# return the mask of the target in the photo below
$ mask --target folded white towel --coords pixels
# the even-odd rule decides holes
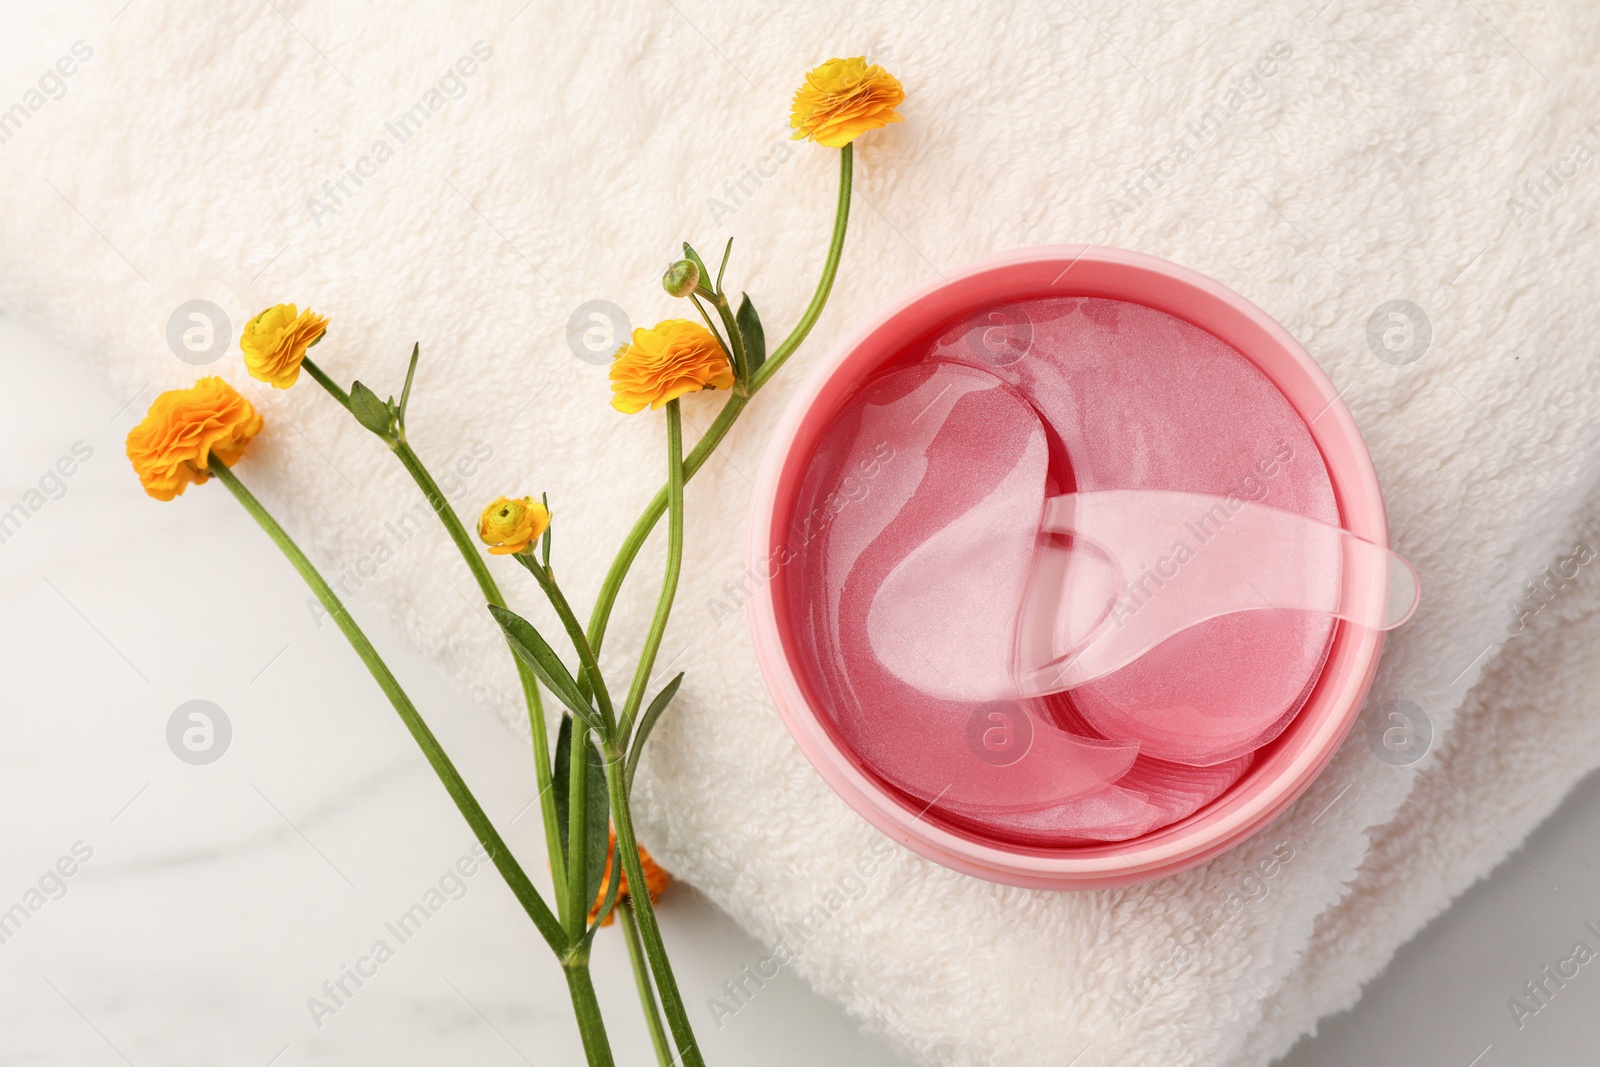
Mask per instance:
[[[613,413],[604,370],[574,357],[565,338],[569,315],[591,298],[615,301],[639,324],[682,313],[655,280],[682,238],[713,254],[736,233],[730,277],[756,300],[771,335],[785,331],[810,293],[834,197],[836,153],[783,140],[788,97],[807,67],[832,55],[873,54],[906,83],[905,121],[859,143],[857,204],[838,291],[810,343],[691,486],[686,575],[665,654],[690,672],[640,781],[642,833],[655,851],[768,943],[805,948],[792,965],[820,988],[940,1064],[1263,1065],[1357,993],[1407,937],[1510,849],[1599,758],[1596,583],[1567,560],[1600,538],[1588,521],[1600,453],[1600,261],[1594,254],[1600,205],[1600,15],[1580,4],[1396,4],[1374,0],[1169,7],[1153,3],[1024,2],[986,10],[910,0],[862,11],[835,0],[777,12],[719,0],[672,4],[218,2],[204,7],[137,0],[126,6],[60,3],[6,30],[0,104],[0,302],[96,355],[126,389],[187,384],[198,372],[168,350],[168,318],[188,300],[215,301],[232,323],[277,300],[311,304],[334,324],[316,356],[333,375],[396,391],[413,340],[423,344],[411,436],[438,470],[459,461],[459,504],[470,513],[494,494],[548,491],[556,514],[555,557],[576,600],[588,603],[606,560],[664,468],[661,420]],[[1036,894],[967,879],[886,844],[813,775],[769,707],[736,606],[748,488],[775,412],[821,348],[895,292],[993,250],[1084,240],[1166,255],[1231,285],[1282,320],[1345,391],[1386,485],[1396,545],[1423,573],[1423,610],[1390,644],[1373,701],[1411,700],[1432,724],[1434,754],[1411,768],[1379,761],[1363,726],[1304,800],[1252,842],[1186,875],[1114,893]],[[334,572],[355,567],[416,500],[392,459],[310,384],[279,394],[246,383],[233,354],[212,365],[259,403],[271,427],[240,472]],[[516,727],[518,706],[507,658],[446,541],[429,530],[353,587],[358,610],[384,612]],[[607,662],[627,663],[653,602],[662,546],[653,542],[620,603]],[[691,427],[710,420],[716,397],[686,402]],[[1374,313],[1390,301],[1410,301],[1409,323]],[[504,579],[531,612],[535,597],[509,568]],[[847,877],[867,857],[864,889]]]

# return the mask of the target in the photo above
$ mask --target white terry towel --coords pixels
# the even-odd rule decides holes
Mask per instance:
[[[1600,257],[1595,256],[1600,199],[1600,14],[1578,2],[1330,0],[1190,6],[1081,0],[994,5],[814,3],[781,11],[734,3],[372,2],[118,0],[25,7],[6,17],[0,107],[0,302],[95,356],[121,387],[186,385],[198,371],[172,357],[164,336],[169,315],[188,299],[214,300],[233,321],[278,300],[311,304],[334,323],[316,356],[336,377],[394,390],[413,340],[424,350],[411,419],[413,440],[436,467],[486,449],[493,461],[461,488],[464,511],[499,493],[549,492],[557,518],[556,551],[575,599],[588,603],[606,560],[664,467],[661,421],[611,412],[604,370],[573,358],[564,338],[568,316],[587,299],[611,299],[641,324],[682,312],[656,281],[680,239],[711,252],[737,234],[730,274],[779,334],[809,297],[835,198],[836,153],[782,140],[789,96],[807,67],[833,55],[874,54],[906,83],[905,121],[859,143],[856,209],[838,290],[811,342],[691,486],[686,575],[666,652],[690,672],[640,781],[643,836],[668,864],[770,944],[819,903],[830,912],[794,965],[819,988],[940,1064],[1262,1065],[1355,996],[1401,943],[1509,850],[1600,757],[1598,597],[1592,575],[1543,579],[1600,535],[1590,523],[1600,434]],[[1434,753],[1410,768],[1377,761],[1362,727],[1301,802],[1252,842],[1185,875],[1117,892],[1030,893],[968,879],[894,848],[857,895],[834,891],[881,840],[812,774],[772,712],[732,602],[750,478],[783,398],[833,338],[897,292],[991,251],[1065,241],[1118,244],[1169,257],[1229,284],[1282,320],[1345,391],[1386,487],[1396,544],[1423,574],[1423,610],[1390,644],[1373,700],[1409,699],[1432,723]],[[332,571],[371,552],[376,521],[408,509],[414,491],[390,457],[310,384],[282,394],[256,388],[232,356],[213,365],[259,402],[271,425],[241,472]],[[447,542],[419,537],[359,590],[358,610],[385,614],[516,726],[516,690],[498,635],[475,609]],[[1411,301],[1430,325],[1422,358],[1399,366],[1376,357],[1368,321],[1389,300]],[[654,542],[620,603],[608,659],[615,670],[635,653],[662,556]],[[707,423],[717,399],[696,396],[685,407],[691,427]],[[1186,929],[1210,917],[1211,938],[1185,954]],[[1280,861],[1259,888],[1249,873],[1274,853]]]

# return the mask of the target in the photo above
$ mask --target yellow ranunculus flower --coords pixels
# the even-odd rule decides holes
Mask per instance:
[[[662,321],[650,330],[642,327],[634,330],[631,343],[624,345],[613,360],[610,372],[613,393],[612,406],[623,413],[635,413],[647,407],[657,409],[674,399],[695,391],[731,387],[735,379],[732,367],[718,340],[702,325],[682,319]]]
[[[882,67],[867,64],[865,57],[832,59],[809,72],[804,83],[794,95],[790,126],[796,130],[792,139],[809,139],[827,147],[841,148],[865,132],[903,121],[894,109],[906,98],[901,84]]]
[[[544,504],[529,497],[519,499],[500,497],[485,508],[480,515],[478,533],[481,540],[489,546],[488,553],[497,555],[516,554],[528,549],[545,533],[551,523],[551,514]]]
[[[308,349],[323,338],[328,320],[308,310],[300,313],[294,304],[279,304],[262,311],[245,326],[240,339],[240,345],[247,369],[251,376],[278,389],[287,389],[296,382]]]
[[[250,440],[263,429],[263,420],[250,403],[221,377],[200,378],[191,388],[164,392],[155,399],[143,421],[128,434],[125,451],[148,495],[166,502],[183,493],[190,483],[201,484],[208,480],[212,457],[230,467],[243,453]]]

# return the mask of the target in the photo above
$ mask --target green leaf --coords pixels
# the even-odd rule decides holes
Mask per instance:
[[[570,750],[574,720],[570,714],[564,714],[561,721],[553,761],[552,791],[560,841],[562,857],[569,857],[570,765]]]
[[[586,765],[588,776],[586,818],[588,833],[588,841],[586,849],[587,869],[585,901],[592,903],[599,894],[609,852],[610,817],[609,796],[605,774],[604,755],[592,741],[585,740]],[[613,871],[616,881],[620,881],[621,868],[618,862]]]
[[[399,425],[403,430],[415,372],[419,360],[420,343],[414,343],[413,353],[411,355],[396,418]]]
[[[622,879],[620,857],[616,861],[614,872],[618,876],[611,879],[607,885],[605,898],[596,914],[594,921],[584,935],[581,942],[586,944],[591,940],[606,918],[616,905]],[[608,829],[608,846],[609,844],[609,827]]]
[[[736,322],[743,340],[749,373],[753,375],[759,369],[766,359],[766,345],[764,329],[757,313],[747,294],[741,293],[742,299],[736,314]]]
[[[717,292],[721,293],[723,277],[730,257],[732,244],[734,239],[731,235],[726,245],[717,276],[715,288]]]
[[[603,755],[593,743],[585,739],[586,792],[585,903],[592,904],[599,894],[609,849],[610,811]],[[563,716],[554,756],[553,793],[563,856],[570,857],[569,836],[571,746],[574,739],[575,726],[572,716]],[[608,888],[608,898],[601,915],[616,901],[616,888],[614,884]]]
[[[544,565],[547,571],[550,565],[551,542],[553,522],[546,529],[541,540],[541,549]],[[545,508],[547,514],[550,514],[547,493],[541,493],[541,501]]]
[[[633,777],[647,740],[656,723],[675,695],[684,677],[684,672],[679,672],[654,698],[641,718],[627,758],[624,782],[631,793]]]
[[[698,254],[688,242],[683,242],[683,248],[685,257],[693,262],[699,270],[700,276],[703,282],[711,277],[711,276],[704,263]]]
[[[382,400],[368,387],[358,380],[353,383],[350,393],[350,409],[358,421],[370,431],[386,440],[392,438],[391,413],[390,404]]]
[[[683,245],[685,257],[695,264],[699,272],[700,280],[689,295],[692,296],[696,294],[711,299],[717,294],[711,287],[711,278],[704,262],[695,250],[685,241]]]
[[[557,655],[532,624],[508,609],[490,603],[489,610],[501,627],[517,657],[526,663],[568,709],[592,729],[600,729],[592,708],[584,698],[577,684]]]

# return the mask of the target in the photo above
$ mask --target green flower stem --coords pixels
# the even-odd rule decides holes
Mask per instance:
[[[336,383],[318,366],[308,356],[302,360],[301,369],[305,371],[349,411],[350,401],[348,393]]]
[[[403,419],[417,357],[415,346],[402,400],[400,425],[393,439],[385,438],[432,506],[472,573],[487,601],[501,608],[507,605],[480,552],[469,536],[448,500],[405,438]],[[566,879],[552,792],[553,781],[546,723],[536,676],[520,657],[513,655],[529,718],[548,859],[556,885],[561,886]],[[349,394],[308,357],[302,361],[301,367],[348,411],[352,409]],[[565,894],[557,893],[557,905],[564,918],[569,908]]]
[[[587,759],[591,731],[579,720],[574,717],[568,767],[566,889],[564,897],[568,905],[562,917],[567,936],[577,945],[587,930],[588,913],[594,902],[589,896],[588,875],[588,809],[590,801],[588,794],[589,772]],[[587,692],[591,684],[607,731],[614,731],[613,711],[608,690],[585,636],[551,571],[537,561],[531,550],[515,557],[536,579],[566,628],[580,659],[579,685]]]
[[[689,298],[700,314],[708,330],[718,342],[719,346],[732,353],[728,343],[724,341],[711,319],[704,306],[699,300],[698,291],[689,294]]]
[[[563,928],[543,900],[392,673],[309,559],[231,470],[214,458],[210,468],[261,526],[312,589],[388,697],[495,866],[560,961],[568,983],[571,1000],[590,1067],[612,1067],[614,1062],[588,967],[587,948],[573,954]]]
[[[568,907],[564,920],[564,928],[570,941],[576,946],[586,931],[588,914],[593,901],[588,898],[588,791],[589,773],[587,753],[590,742],[588,728],[574,716],[569,754],[566,892]]]
[[[675,1060],[669,1040],[662,1023],[658,1006],[639,935],[636,918],[630,901],[624,899],[616,905],[616,914],[624,935],[640,1001],[648,1026],[659,1067],[673,1067]]]
[[[580,659],[581,670],[578,680],[580,689],[586,697],[592,692],[596,699],[603,723],[610,729],[615,729],[614,712],[609,692],[592,649],[584,632],[551,569],[539,563],[530,550],[515,557],[536,579],[558,615]]]
[[[637,915],[643,944],[668,1021],[685,1067],[703,1067],[704,1063],[666,952],[641,864],[628,801],[626,769],[626,741],[633,718],[641,702],[660,645],[675,594],[682,558],[683,536],[683,466],[681,416],[677,400],[667,404],[669,519],[668,560],[658,605],[618,727],[617,743],[607,747],[605,768],[612,807],[612,819],[617,835],[617,848],[630,890],[629,896]]]
[[[319,572],[286,532],[230,470],[213,456],[209,467],[276,544],[319,599],[384,692],[509,887],[556,955],[565,958],[569,942],[561,927],[395,677]]]
[[[671,509],[675,528],[669,535],[669,556],[675,545],[681,554],[683,486],[712,455],[755,392],[770,379],[810,333],[826,304],[838,270],[847,228],[852,187],[853,147],[847,144],[840,153],[840,183],[833,231],[821,278],[812,299],[796,326],[751,379],[745,396],[736,391],[686,459],[669,465],[668,482],[649,503],[620,548],[597,596],[588,631],[591,649],[598,655],[615,600],[636,556],[661,515]],[[662,1004],[685,1067],[703,1067],[703,1061],[665,950],[653,906],[646,892],[634,899],[641,940],[661,995]],[[619,854],[631,886],[646,886],[634,833],[624,751],[607,751],[607,777]],[[675,403],[669,406],[669,439],[678,415]],[[632,718],[625,709],[623,738]],[[649,675],[641,659],[641,674]],[[637,707],[630,692],[629,706]]]
[[[773,352],[754,376],[752,391],[771,378],[783,363],[803,342],[817,321],[830,296],[840,262],[847,228],[853,184],[853,144],[847,144],[841,149],[840,170],[840,185],[836,208],[836,215],[829,248],[821,276],[812,298],[793,330]]]
[[[555,884],[561,887],[566,877],[553,794],[553,775],[546,720],[535,674],[521,658],[512,654],[528,713],[548,858]],[[451,504],[402,433],[391,444],[391,448],[423,493],[458,549],[487,601],[499,607],[506,607],[506,601],[490,571],[483,554],[472,540]],[[586,914],[587,908],[559,893],[556,901],[564,919],[572,913]]]
[[[645,952],[661,998],[661,1003],[684,1067],[704,1067],[705,1062],[696,1041],[683,999],[667,956],[653,905],[645,888],[648,884],[642,868],[631,816],[623,760],[608,760],[606,770],[614,824],[617,835],[617,850],[625,873]]]
[[[663,637],[677,589],[683,554],[683,497],[684,481],[680,401],[675,399],[667,403],[669,523],[668,560],[655,614],[640,655],[633,680],[617,726],[617,739],[620,745],[625,745],[635,718],[642,704]],[[625,746],[620,755],[625,758]]]
[[[748,360],[743,338],[726,296],[719,288],[713,298],[713,302],[717,309],[731,344],[736,380],[736,392],[748,392]]]
[[[586,951],[582,958],[563,966],[589,1067],[612,1067],[614,1061],[593,985]]]
[[[853,145],[846,145],[841,151],[840,185],[833,232],[823,270],[812,299],[793,330],[752,376],[747,397],[734,393],[684,461],[683,477],[686,482],[706,463],[733,425],[751,397],[766,383],[806,338],[826,304],[837,273],[848,222],[852,185]],[[669,488],[664,486],[649,503],[620,547],[597,596],[588,627],[590,645],[598,656],[612,609],[629,570],[656,523],[667,510]]]

